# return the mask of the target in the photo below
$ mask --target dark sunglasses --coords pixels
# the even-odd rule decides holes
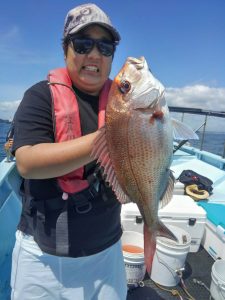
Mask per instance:
[[[76,52],[80,54],[87,54],[91,52],[95,45],[96,45],[98,50],[102,55],[106,56],[110,56],[114,54],[116,45],[118,43],[108,40],[100,39],[86,38],[82,38],[70,36],[69,39],[72,43],[75,51]]]

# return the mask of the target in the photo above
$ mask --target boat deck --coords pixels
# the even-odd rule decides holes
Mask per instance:
[[[15,162],[6,163],[4,159],[0,164],[0,242],[0,299],[5,300],[9,299],[10,289],[9,285],[11,266],[11,254],[15,239],[15,231],[19,219],[21,208],[21,201],[19,196],[19,190],[21,179],[17,172]],[[208,300],[210,296],[209,291],[202,285],[194,283],[193,279],[203,282],[209,289],[211,280],[211,268],[214,261],[205,250],[201,247],[197,253],[188,253],[186,263],[186,267],[183,276],[184,282],[188,291],[192,297],[188,297],[180,285],[166,289],[177,291],[178,294],[174,296],[170,291],[166,291],[156,286],[147,275],[144,280],[144,287],[140,287],[132,290],[129,290],[127,300],[163,299],[167,300],[174,299]],[[225,205],[225,196],[224,192],[225,180],[225,159],[218,158],[218,156],[184,146],[184,151],[179,150],[175,153],[172,168],[176,179],[184,169],[190,169],[208,177],[213,181],[213,194],[207,201]]]
[[[190,295],[187,294],[180,284],[174,287],[164,287],[160,288],[151,280],[147,274],[146,275],[144,281],[144,287],[139,287],[128,291],[127,300],[167,300],[183,299],[198,300],[206,300],[210,299],[210,294],[209,290],[211,281],[211,269],[214,262],[213,258],[207,253],[203,247],[199,247],[201,248],[195,253],[188,253],[185,266],[185,270],[183,274],[183,280],[187,291]],[[171,291],[176,291],[177,295],[173,295]],[[195,283],[198,281],[200,283]],[[181,296],[179,299],[179,295]]]
[[[160,287],[153,282],[149,277],[147,273],[144,280],[144,286],[132,289],[128,291],[127,300],[148,300],[152,299],[157,300],[170,300],[179,299],[202,300],[212,299],[210,297],[211,271],[214,260],[201,245],[198,252],[189,252],[186,259],[185,270],[183,273],[183,287],[181,283],[174,287]],[[224,185],[225,187],[225,159],[221,158],[213,154],[204,151],[200,151],[195,148],[183,146],[184,151],[179,150],[175,153],[171,169],[173,170],[175,178],[178,178],[180,174],[183,170],[192,170],[207,177],[213,181],[213,194],[206,201],[212,203],[225,204]],[[189,293],[188,295],[185,290]]]
[[[174,156],[171,168],[174,173],[175,178],[178,178],[183,170],[192,170],[202,175],[207,177],[212,180],[213,184],[213,194],[207,200],[208,202],[225,204],[225,196],[224,192],[225,182],[225,159],[221,158],[216,155],[203,151],[198,150],[195,148],[184,146],[183,145],[184,151],[180,150],[177,151]]]

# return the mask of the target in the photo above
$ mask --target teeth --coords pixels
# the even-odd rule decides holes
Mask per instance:
[[[99,69],[95,66],[84,66],[83,69],[90,71],[99,72]]]

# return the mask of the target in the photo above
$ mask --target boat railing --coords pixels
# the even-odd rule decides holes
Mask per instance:
[[[169,110],[173,113],[177,113],[181,114],[181,122],[186,122],[184,120],[186,115],[199,115],[204,116],[204,119],[201,125],[201,126],[194,130],[198,133],[201,133],[200,136],[200,143],[199,148],[201,151],[204,150],[204,144],[206,136],[206,134],[210,117],[215,117],[220,119],[225,118],[225,112],[215,111],[202,109],[196,108],[179,107],[175,106],[169,106]],[[225,140],[220,142],[223,143],[222,151],[218,154],[224,158],[225,158]],[[178,146],[179,148],[184,145],[184,144],[189,141],[185,140],[180,142],[180,147]],[[225,127],[223,123],[223,127],[222,125],[221,128],[217,128],[218,131],[223,129],[223,131]],[[201,128],[201,132],[200,131]]]

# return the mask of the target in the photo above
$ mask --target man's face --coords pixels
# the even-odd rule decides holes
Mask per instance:
[[[72,81],[75,86],[82,91],[89,94],[94,95],[98,95],[108,77],[111,70],[112,56],[105,56],[98,51],[96,44],[90,53],[82,54],[77,53],[73,48],[73,44],[70,42],[68,49],[66,58],[66,65]],[[86,37],[95,39],[112,40],[111,36],[109,32],[103,28],[97,25],[93,25],[83,30],[80,37]]]

